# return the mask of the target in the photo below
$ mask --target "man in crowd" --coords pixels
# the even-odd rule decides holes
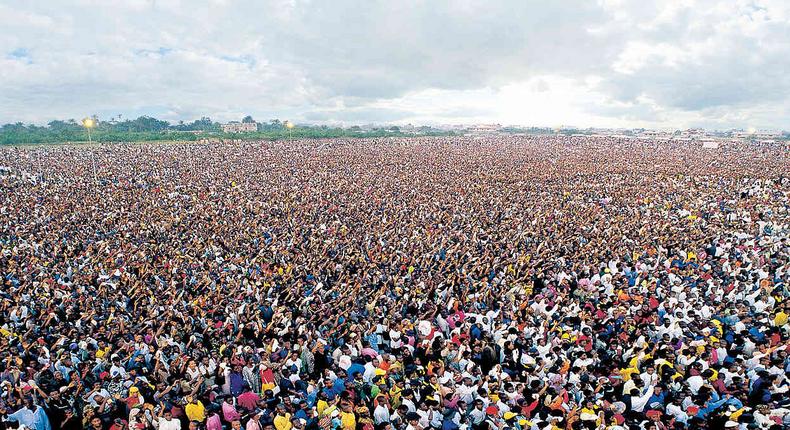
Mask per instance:
[[[734,142],[705,153],[694,142],[627,139],[620,137],[502,136],[478,139],[453,137],[208,144],[68,146],[0,149],[0,164],[19,174],[0,176],[0,407],[3,426],[39,429],[346,430],[466,430],[782,428],[790,424],[788,337],[790,249],[790,162],[786,148]],[[91,159],[97,160],[97,181],[91,173]]]

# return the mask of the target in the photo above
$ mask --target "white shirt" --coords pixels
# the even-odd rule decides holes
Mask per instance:
[[[482,410],[475,408],[469,413],[469,414],[472,419],[472,423],[475,424],[480,424],[485,418],[485,412]]]
[[[669,404],[666,408],[666,412],[670,415],[674,416],[677,421],[685,424],[688,420],[688,416],[680,407],[673,404]]]
[[[181,430],[181,425],[179,420],[174,418],[168,421],[163,417],[158,420],[158,430]]]
[[[123,366],[119,366],[113,365],[110,370],[110,375],[111,377],[115,377],[116,375],[120,375],[121,379],[125,379],[127,373],[126,372]]]
[[[398,331],[392,330],[391,329],[389,333],[390,339],[390,347],[393,348],[400,348],[402,344],[401,337],[401,333]]]
[[[416,412],[419,416],[420,417],[418,422],[421,427],[425,429],[425,428],[429,427],[430,423],[430,410],[417,410]]]
[[[691,377],[687,380],[687,382],[692,393],[696,395],[701,387],[704,385],[704,380],[700,375],[696,375]]]
[[[390,422],[390,418],[391,416],[389,411],[387,407],[380,404],[374,409],[374,421],[376,425],[386,422]]]
[[[456,392],[459,396],[459,398],[468,404],[471,404],[474,400],[476,396],[477,388],[475,385],[468,386],[468,388],[464,383],[456,388]]]
[[[644,394],[640,397],[632,396],[631,401],[632,409],[637,412],[642,412],[647,404],[647,402],[652,395],[654,386],[653,384],[646,389]]]
[[[410,412],[416,412],[417,410],[415,405],[414,402],[409,399],[403,398],[402,400],[402,404],[406,406],[409,413]]]
[[[375,367],[371,362],[367,362],[364,366],[365,370],[363,374],[363,379],[364,381],[369,383],[375,376],[375,372],[376,368]]]

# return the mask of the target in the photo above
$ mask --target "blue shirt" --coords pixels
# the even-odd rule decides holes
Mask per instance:
[[[229,376],[230,387],[231,395],[238,396],[243,390],[245,382],[241,374],[236,372],[232,372]]]
[[[34,430],[51,430],[51,426],[48,418],[43,408],[37,407],[35,413],[26,407],[23,408],[12,414],[8,415],[8,420],[17,422]]]
[[[662,409],[664,405],[664,402],[666,394],[662,391],[659,395],[654,394],[649,398],[647,403],[646,406],[647,409]],[[650,406],[654,403],[660,403],[662,407],[656,408]]]

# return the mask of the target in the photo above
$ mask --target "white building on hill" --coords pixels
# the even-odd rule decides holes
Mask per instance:
[[[257,131],[258,127],[256,122],[247,123],[241,122],[230,122],[222,125],[222,129],[224,133],[236,133],[253,132]]]

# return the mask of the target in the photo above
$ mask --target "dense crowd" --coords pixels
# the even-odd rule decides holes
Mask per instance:
[[[57,146],[0,149],[0,428],[128,430],[334,430],[781,429],[790,425],[789,373],[790,161],[787,147],[732,144],[707,151],[694,142],[657,142],[609,137],[503,136],[486,138],[432,138],[135,145]]]

